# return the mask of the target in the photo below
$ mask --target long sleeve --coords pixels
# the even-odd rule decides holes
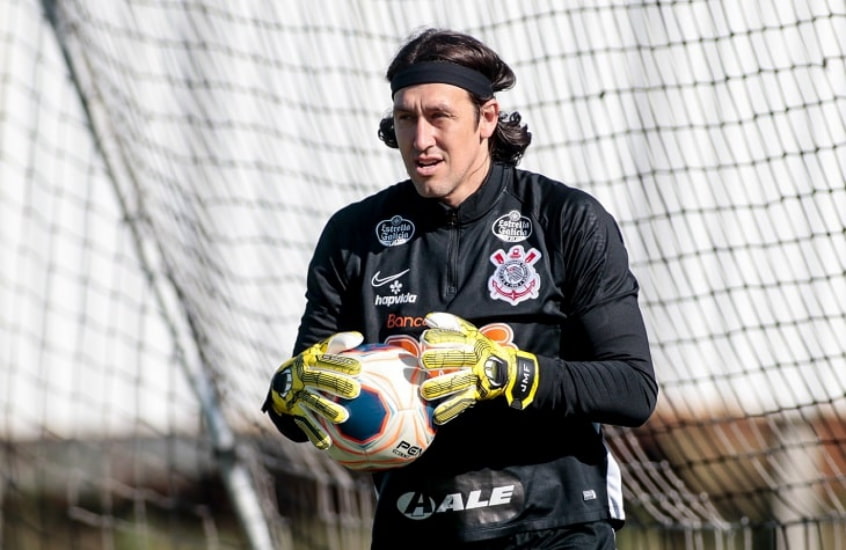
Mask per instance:
[[[647,334],[638,302],[639,286],[629,267],[628,256],[619,227],[611,215],[594,199],[578,192],[573,193],[581,199],[570,202],[568,208],[561,208],[560,227],[560,262],[565,299],[563,304],[566,320],[562,327],[562,349],[557,357],[542,357],[537,407],[567,417],[579,416],[593,422],[631,426],[643,424],[655,408],[658,390],[651,358]]]
[[[593,359],[576,361],[544,357],[540,358],[540,386],[535,406],[540,409],[553,411],[564,416],[580,416],[595,422],[635,427],[645,422],[654,409],[658,392],[642,317],[634,294],[621,299],[600,305],[582,314],[570,330],[579,330],[584,347],[593,355]]]

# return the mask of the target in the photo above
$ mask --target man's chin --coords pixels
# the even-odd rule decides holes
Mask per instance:
[[[412,181],[417,192],[421,197],[431,199],[440,199],[444,197],[443,190],[430,178],[426,179],[422,179],[418,177],[413,177]]]

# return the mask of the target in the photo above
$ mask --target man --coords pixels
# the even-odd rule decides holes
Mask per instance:
[[[525,549],[551,548],[614,549],[614,532],[623,522],[620,471],[605,445],[600,424],[635,426],[645,422],[655,407],[657,392],[645,329],[637,302],[637,288],[617,224],[593,197],[540,175],[515,168],[531,139],[518,114],[504,114],[494,94],[515,84],[514,74],[495,52],[471,36],[430,28],[411,38],[400,50],[386,72],[393,96],[393,113],[380,124],[380,138],[399,150],[410,178],[337,212],[324,228],[308,272],[307,304],[292,357],[277,370],[264,408],[286,436],[325,448],[329,440],[308,417],[316,412],[339,421],[346,412],[309,389],[330,387],[340,395],[356,395],[356,363],[337,354],[362,342],[380,342],[400,333],[421,339],[421,363],[443,374],[424,383],[420,392],[435,403],[435,421],[441,424],[432,446],[413,464],[373,475],[379,495],[373,529],[373,549],[444,548]]]

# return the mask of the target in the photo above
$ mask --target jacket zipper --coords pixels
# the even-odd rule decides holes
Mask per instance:
[[[454,296],[457,291],[457,268],[459,252],[459,235],[458,212],[454,210],[449,212],[448,223],[450,234],[447,258],[447,280],[446,293],[448,297]]]

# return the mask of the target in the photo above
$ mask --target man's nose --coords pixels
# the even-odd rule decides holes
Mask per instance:
[[[420,117],[417,122],[415,130],[414,146],[417,151],[425,151],[434,144],[434,129],[430,123],[423,117]]]

